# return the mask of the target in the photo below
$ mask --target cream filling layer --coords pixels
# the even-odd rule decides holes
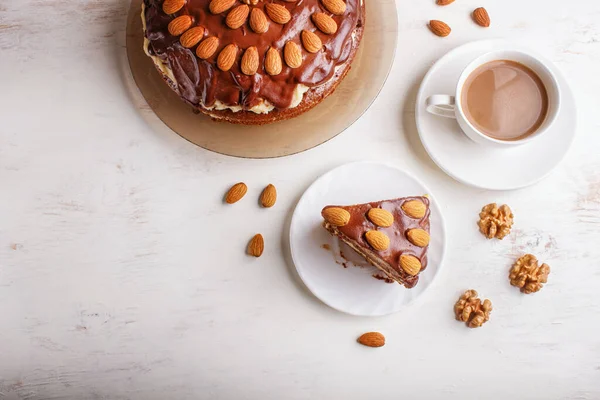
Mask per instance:
[[[151,58],[158,69],[176,85],[177,83],[172,70],[167,63],[162,60],[157,56],[153,55],[149,52],[150,41],[149,41],[144,34],[144,40],[143,48],[147,56]],[[298,106],[302,100],[305,93],[309,90],[308,86],[301,84],[297,84],[294,90],[291,103],[288,108],[294,108]],[[239,105],[228,105],[218,100],[216,100],[213,106],[208,107],[203,104],[199,104],[206,110],[229,110],[233,112],[238,112],[243,110],[243,107]],[[259,104],[256,105],[249,109],[249,111],[259,114],[267,114],[275,108],[268,100],[261,99]],[[145,9],[145,5],[143,2],[141,16],[144,33],[146,30]]]

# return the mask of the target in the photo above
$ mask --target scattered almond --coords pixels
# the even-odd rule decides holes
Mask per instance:
[[[421,247],[425,247],[429,244],[430,236],[428,232],[422,229],[410,229],[406,234],[409,241],[416,246]]]
[[[288,9],[284,6],[278,4],[272,3],[267,3],[265,7],[267,13],[270,18],[275,22],[279,24],[284,24],[290,21],[291,15]]]
[[[250,46],[252,47],[247,48],[242,57],[240,66],[242,72],[246,75],[253,75],[257,72],[259,65],[259,57],[257,48],[254,46]]]
[[[232,29],[236,29],[240,27],[245,23],[250,11],[249,6],[245,4],[242,4],[232,9],[228,14],[226,18],[226,25]]]
[[[317,12],[312,15],[312,20],[319,30],[320,30],[324,33],[329,35],[334,34],[337,30],[337,24],[330,16],[326,14],[321,12]]]
[[[201,41],[203,37],[205,31],[204,27],[200,26],[196,26],[188,30],[181,36],[180,41],[181,45],[186,48],[190,48],[193,47]]]
[[[235,5],[237,1],[235,0],[212,0],[209,5],[209,9],[211,13],[215,14],[219,14],[225,11],[226,11]]]
[[[301,36],[304,47],[308,52],[312,53],[316,53],[321,50],[322,46],[322,42],[320,38],[314,32],[303,30]]]
[[[288,41],[284,48],[284,58],[287,65],[291,68],[297,68],[301,66],[302,62],[302,54],[300,49],[298,45],[292,41]]]
[[[177,17],[171,21],[168,25],[168,29],[169,33],[173,36],[179,36],[183,33],[190,28],[193,22],[192,17],[188,15],[182,15]]]
[[[401,207],[404,212],[410,217],[419,219],[424,217],[427,209],[427,206],[422,202],[418,200],[409,200],[404,203]]]
[[[437,0],[436,3],[437,5],[444,6],[448,5],[454,2],[456,0]]]
[[[278,75],[282,70],[282,61],[278,51],[272,47],[266,52],[265,63],[265,71],[270,75]]]
[[[329,223],[336,226],[343,226],[347,225],[350,219],[350,213],[344,209],[335,207],[331,207],[323,210],[322,213],[323,218]]]
[[[219,42],[218,38],[214,36],[210,36],[203,40],[198,46],[196,50],[196,54],[199,58],[204,59],[210,58],[216,51],[218,47]]]
[[[253,31],[260,34],[267,31],[269,27],[269,23],[266,16],[262,10],[258,8],[253,8],[250,15],[250,26]]]
[[[346,3],[342,0],[321,0],[325,8],[330,12],[335,15],[343,15],[346,9]]]
[[[247,251],[249,255],[256,257],[260,257],[262,254],[264,250],[264,239],[262,235],[260,234],[256,234],[250,241],[248,245]]]
[[[244,197],[247,191],[247,186],[244,182],[239,182],[231,187],[227,193],[225,197],[225,199],[226,203],[231,204],[235,203]]]
[[[277,191],[274,185],[270,184],[263,190],[261,194],[260,201],[262,206],[266,208],[269,208],[275,205],[277,198]]]
[[[378,332],[369,332],[362,335],[357,339],[358,343],[362,344],[362,345],[370,347],[381,347],[385,345],[385,339],[384,335]]]
[[[422,266],[418,258],[411,255],[404,255],[404,254],[400,256],[400,265],[403,270],[408,274],[412,276],[417,275],[420,271]]]
[[[491,22],[490,19],[489,15],[486,9],[482,7],[480,7],[474,10],[472,15],[475,22],[480,26],[485,27],[489,27]]]
[[[179,11],[184,6],[186,1],[184,0],[166,0],[163,4],[163,11],[167,14],[173,14]]]
[[[367,215],[370,221],[376,225],[380,227],[389,227],[393,224],[394,220],[393,215],[389,211],[379,208],[372,208],[368,211]]]
[[[390,242],[389,237],[382,232],[374,230],[372,230],[365,233],[366,240],[375,250],[379,251],[383,251],[389,248]]]
[[[444,37],[448,36],[451,32],[451,28],[445,23],[441,21],[437,20],[431,20],[429,24],[431,31],[435,34],[440,37]]]
[[[238,47],[232,43],[223,48],[220,53],[217,59],[217,65],[220,70],[224,71],[228,71],[233,65],[235,61],[237,54]]]

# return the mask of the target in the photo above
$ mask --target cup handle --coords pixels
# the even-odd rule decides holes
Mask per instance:
[[[433,95],[428,97],[426,101],[426,110],[430,113],[440,116],[448,118],[456,119],[455,110],[455,97],[448,95]]]

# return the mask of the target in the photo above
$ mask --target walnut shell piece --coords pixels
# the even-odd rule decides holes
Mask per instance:
[[[477,290],[466,290],[461,296],[454,306],[455,317],[458,321],[465,322],[468,327],[472,328],[476,328],[480,327],[489,320],[492,309],[492,304],[490,300],[486,299],[482,302],[478,297]]]
[[[510,271],[509,277],[511,285],[519,287],[522,293],[529,294],[537,292],[542,288],[544,283],[547,283],[548,276],[550,272],[550,267],[544,263],[540,266],[536,257],[531,254],[525,254],[516,261]]]
[[[485,235],[489,239],[496,238],[501,240],[502,239],[509,234],[514,221],[514,216],[509,206],[505,204],[499,207],[496,203],[491,203],[483,207],[479,215],[480,219],[478,225],[481,233]]]

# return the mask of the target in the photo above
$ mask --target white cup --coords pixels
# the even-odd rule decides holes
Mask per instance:
[[[427,111],[438,116],[456,119],[462,130],[469,138],[478,143],[500,147],[520,145],[528,142],[544,134],[554,122],[560,109],[560,90],[556,78],[545,62],[529,54],[518,51],[506,50],[499,50],[484,54],[473,61],[463,70],[458,81],[455,94],[451,95],[438,94],[427,97],[426,106]],[[548,97],[548,109],[545,119],[539,128],[532,134],[522,139],[516,140],[504,140],[496,139],[486,135],[473,126],[466,117],[460,100],[465,81],[473,71],[482,65],[495,60],[508,60],[517,62],[526,66],[538,75],[546,89]]]

